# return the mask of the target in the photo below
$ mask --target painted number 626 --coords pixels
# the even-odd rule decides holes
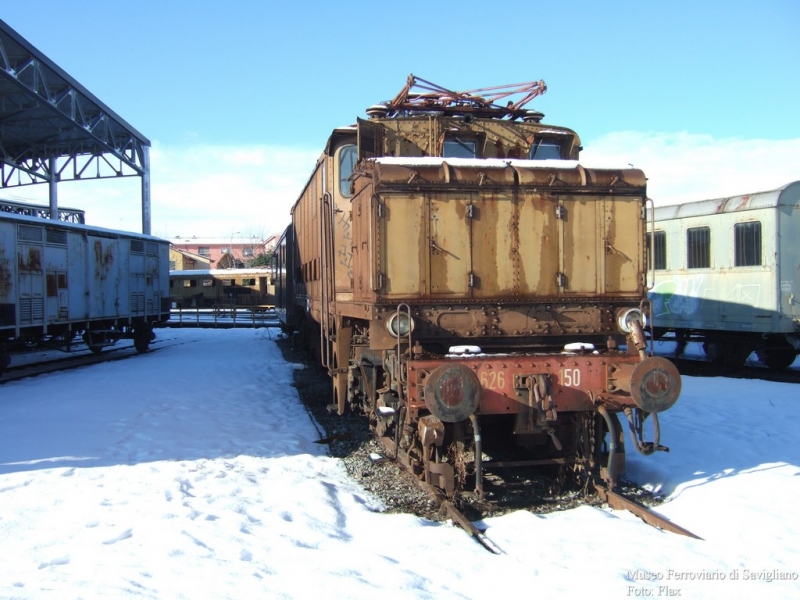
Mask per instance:
[[[480,383],[483,388],[491,390],[503,389],[505,386],[505,375],[503,371],[488,371],[490,372],[483,371],[480,375]]]

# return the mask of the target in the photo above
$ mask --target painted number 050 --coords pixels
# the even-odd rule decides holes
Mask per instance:
[[[576,368],[577,369],[563,369],[561,373],[561,382],[563,386],[570,387],[579,387],[581,384],[581,374],[580,370]]]

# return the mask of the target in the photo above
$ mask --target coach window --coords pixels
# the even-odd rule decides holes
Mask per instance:
[[[477,145],[475,139],[453,135],[448,135],[443,142],[442,157],[465,158],[476,158],[476,149]]]
[[[749,222],[747,223],[738,223],[734,225],[735,259],[734,266],[758,266],[762,264],[761,249],[761,222]]]
[[[349,197],[353,195],[351,191],[351,183],[350,178],[354,171],[357,160],[357,145],[345,145],[339,149],[339,172],[340,192],[342,196]]]
[[[687,268],[710,268],[710,230],[707,226],[706,227],[692,228],[687,230]]]
[[[531,149],[528,157],[533,160],[561,159],[561,150],[559,145],[553,141],[541,140],[541,139],[531,145]]]
[[[648,269],[663,270],[667,269],[666,262],[666,232],[662,231],[656,231],[655,234],[647,233]]]

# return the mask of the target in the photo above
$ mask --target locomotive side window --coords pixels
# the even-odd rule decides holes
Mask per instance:
[[[666,231],[656,231],[655,234],[647,233],[648,269],[663,270],[667,269],[666,260]]]
[[[557,159],[561,159],[561,150],[559,145],[553,141],[541,140],[541,139],[532,144],[529,155],[529,159],[536,160]]]
[[[459,136],[452,136],[448,135],[443,142],[442,157],[467,158],[476,158],[476,140]]]
[[[687,230],[687,268],[710,268],[710,231],[709,227],[700,227],[696,228],[691,228]]]
[[[352,196],[351,189],[351,183],[349,179],[353,172],[357,161],[357,145],[345,145],[339,151],[339,184],[341,196],[348,197]]]
[[[757,266],[762,264],[761,251],[761,222],[750,222],[748,223],[738,223],[734,225],[734,244],[735,266]]]

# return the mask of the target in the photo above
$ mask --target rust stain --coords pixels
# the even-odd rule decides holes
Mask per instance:
[[[736,205],[733,209],[735,211],[746,209],[749,207],[751,196],[747,195],[741,197]]]
[[[36,247],[28,247],[22,246],[18,255],[18,267],[20,271],[42,271],[42,261],[41,250]]]
[[[0,248],[0,296],[4,297],[10,295],[11,291],[11,283],[12,271],[10,262],[5,255],[5,251]]]
[[[109,245],[104,251],[101,240],[95,240],[93,245],[95,257],[95,273],[98,279],[106,279],[110,270],[110,269],[114,262],[114,256],[113,247]]]

